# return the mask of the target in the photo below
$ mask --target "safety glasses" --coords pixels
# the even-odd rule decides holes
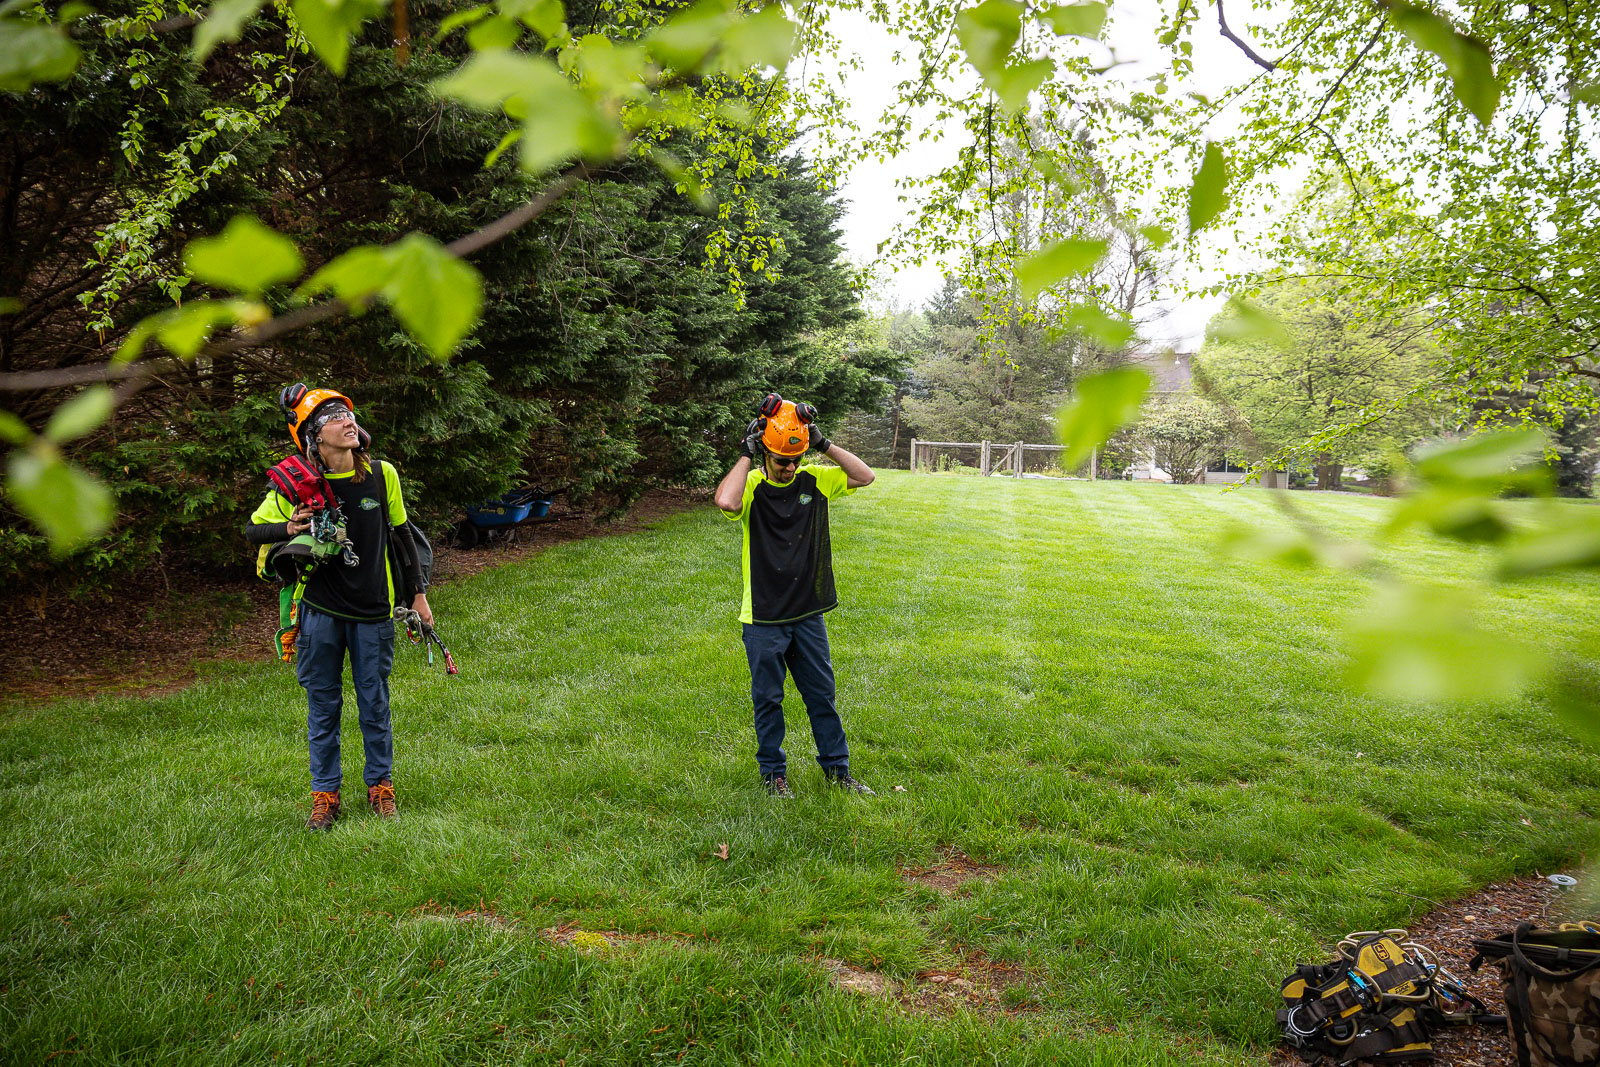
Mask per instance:
[[[788,467],[793,468],[799,465],[801,457],[785,457],[774,455],[771,458],[774,464],[780,467]]]

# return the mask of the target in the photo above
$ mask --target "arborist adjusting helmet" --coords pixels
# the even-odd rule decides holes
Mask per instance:
[[[280,391],[279,404],[286,417],[289,434],[303,454],[311,455],[316,451],[314,433],[321,428],[317,419],[319,410],[336,403],[354,414],[356,408],[350,398],[333,389],[309,389],[302,383],[296,383]],[[358,427],[362,449],[369,446],[370,438],[365,429]]]
[[[812,434],[811,425],[816,419],[815,409],[809,404],[787,401],[776,393],[771,393],[759,404],[759,411],[766,421],[762,437],[762,445],[771,454],[787,458],[800,456],[809,448]]]

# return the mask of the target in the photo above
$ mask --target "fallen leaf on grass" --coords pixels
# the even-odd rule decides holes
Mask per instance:
[[[895,785],[893,788],[894,791],[899,792],[907,792],[906,787],[899,785]]]
[[[713,856],[718,859],[725,861],[729,859],[729,845],[726,843],[720,843],[716,851],[713,852]]]

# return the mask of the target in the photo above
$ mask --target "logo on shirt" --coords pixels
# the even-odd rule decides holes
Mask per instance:
[[[371,510],[376,509],[379,505],[375,498],[367,497],[360,500],[360,507],[364,510]]]
[[[808,493],[801,493],[798,499],[801,505],[809,505],[813,499],[812,495]]]

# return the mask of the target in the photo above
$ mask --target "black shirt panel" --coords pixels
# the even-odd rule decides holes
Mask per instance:
[[[758,624],[790,622],[836,608],[837,598],[832,567],[827,500],[810,472],[800,471],[788,485],[779,485],[763,480],[754,489],[750,507],[750,569],[752,621]]]
[[[388,525],[384,475],[380,463],[376,462],[359,484],[352,478],[328,478],[328,483],[339,502],[345,517],[348,536],[359,559],[357,566],[347,566],[338,555],[319,564],[308,581],[304,596],[306,603],[329,614],[359,621],[380,621],[391,617],[389,577],[386,561]]]

